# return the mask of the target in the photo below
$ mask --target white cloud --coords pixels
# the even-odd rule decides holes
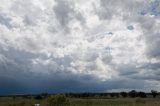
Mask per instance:
[[[6,62],[6,67],[13,67],[17,70],[23,70],[25,74],[31,72],[35,75],[43,74],[46,75],[59,73],[61,77],[69,72],[73,74],[72,77],[77,76],[91,76],[94,82],[96,78],[99,83],[110,81],[114,83],[115,79],[125,79],[135,80],[137,76],[142,84],[151,84],[152,88],[159,88],[152,81],[156,82],[160,81],[155,73],[159,73],[160,67],[154,63],[152,63],[154,59],[159,64],[160,51],[159,50],[159,25],[160,20],[158,15],[154,14],[149,10],[150,6],[153,1],[135,0],[120,0],[115,2],[114,0],[89,0],[87,1],[83,0],[79,1],[67,0],[19,0],[0,0],[2,4],[0,6],[0,42],[1,46],[0,51],[0,61],[7,60],[11,60]],[[12,76],[12,69],[6,68]],[[17,65],[9,66],[8,64],[13,62]],[[136,89],[143,89],[140,85],[134,87],[140,87]],[[146,68],[146,64],[151,67]],[[145,11],[146,15],[141,13]],[[153,75],[149,78],[150,73]],[[156,72],[153,68],[157,68]],[[127,85],[124,85],[124,90]],[[4,65],[1,63],[0,67]],[[122,89],[118,87],[115,89]]]

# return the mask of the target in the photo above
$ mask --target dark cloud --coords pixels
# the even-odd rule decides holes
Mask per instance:
[[[8,60],[0,64],[0,76],[1,74],[0,81],[0,86],[1,90],[0,94],[24,93],[31,93],[52,92],[52,93],[59,92],[96,92],[109,90],[113,89],[124,88],[131,88],[135,87],[135,86],[130,83],[132,82],[136,82],[136,80],[132,79],[126,79],[120,78],[103,81],[100,81],[96,76],[88,74],[75,74],[68,70],[69,71],[66,70],[64,71],[60,69],[55,67],[43,66],[41,67],[47,67],[45,68],[39,68],[38,73],[36,73],[32,63],[31,59],[37,58],[41,58],[44,62],[48,58],[42,55],[36,55],[31,53],[18,50],[13,48],[9,48],[9,49],[10,50],[6,51],[1,50],[1,54],[3,54]],[[66,57],[66,58],[59,59],[53,58],[53,62],[54,60],[58,64],[66,65],[65,67],[70,65],[71,58],[70,57]],[[122,71],[126,71],[127,74],[128,69],[133,69],[133,66],[129,67],[126,66],[126,68],[121,68],[120,72],[120,73],[124,73]],[[136,85],[136,88],[143,88],[143,86],[142,86],[144,82],[139,81]],[[105,56],[104,61],[107,65],[108,64],[109,60]],[[43,73],[43,71],[47,71],[50,73]],[[88,67],[92,70],[91,66]]]
[[[118,71],[121,76],[128,76],[133,75],[138,73],[138,69],[137,69],[135,64],[120,64],[117,68]]]

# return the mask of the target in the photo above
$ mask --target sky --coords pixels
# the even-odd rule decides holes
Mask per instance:
[[[160,91],[160,10],[160,0],[0,0],[0,95],[9,94],[38,93],[47,92],[51,93],[70,92],[105,92],[128,91],[134,89],[144,91],[156,90]]]

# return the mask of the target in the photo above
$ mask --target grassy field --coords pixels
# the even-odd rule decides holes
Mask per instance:
[[[160,106],[160,99],[148,99],[134,98],[135,99],[129,98],[125,99],[121,98],[117,99],[73,99],[71,100],[71,104],[74,106]]]
[[[160,98],[123,98],[101,99],[88,99],[72,98],[68,98],[70,102],[70,105],[68,106],[160,106]],[[42,104],[39,106],[48,106],[47,103],[48,102],[44,99],[40,100],[37,100],[33,98],[26,98],[18,97],[14,98],[10,97],[1,97],[0,100],[0,106],[35,106],[33,105],[37,103]],[[59,106],[61,106],[60,104]]]

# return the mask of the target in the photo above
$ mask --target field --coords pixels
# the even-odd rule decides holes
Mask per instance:
[[[104,99],[98,98],[94,99],[90,98],[66,98],[68,99],[70,103],[69,106],[160,106],[160,98],[110,98]],[[34,104],[40,104],[40,106],[66,106],[64,105],[47,105],[47,101],[44,99],[39,100],[32,98],[34,97],[29,98],[19,97],[0,97],[0,106],[34,106]]]
[[[89,100],[85,99],[73,99],[71,103],[72,103],[73,106],[160,106],[160,99],[145,99],[137,98],[131,99],[133,98],[122,99],[122,98],[120,99],[87,99]]]

